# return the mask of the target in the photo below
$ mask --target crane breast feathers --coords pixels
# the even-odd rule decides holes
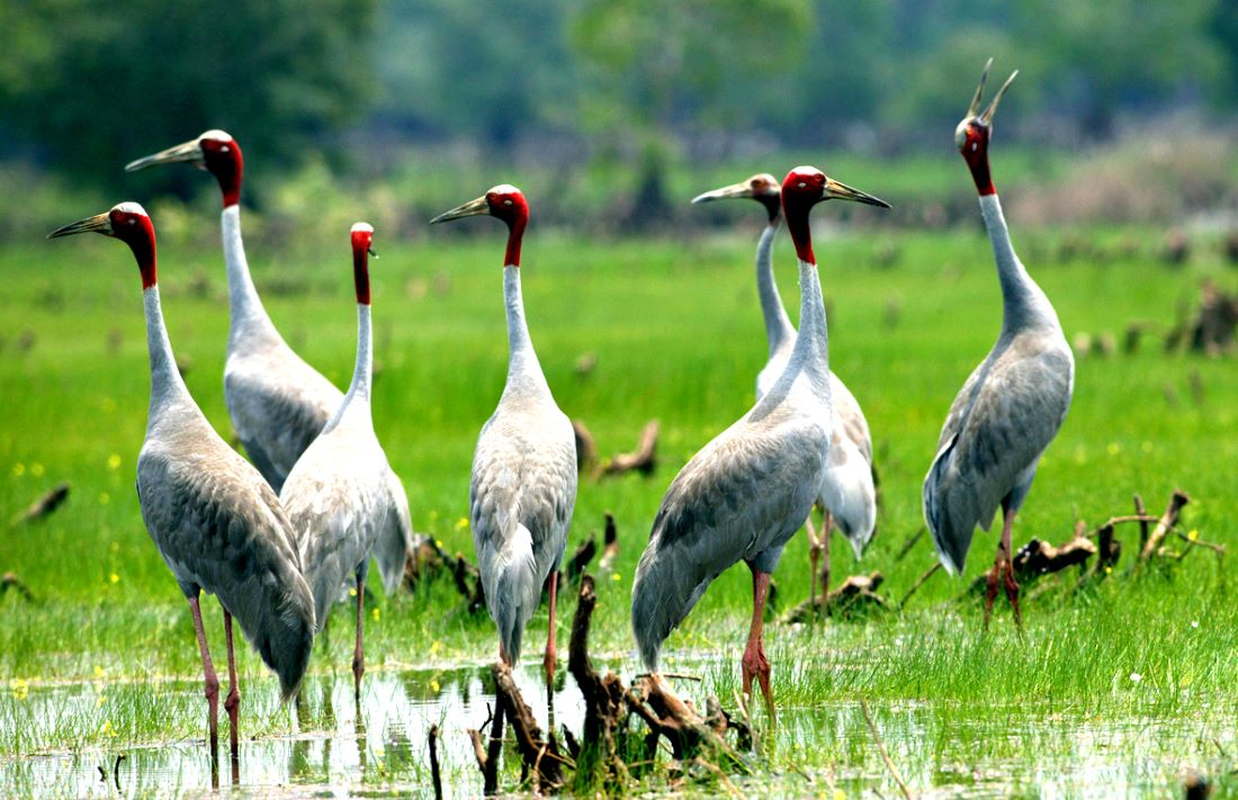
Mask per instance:
[[[1019,475],[1032,465],[1056,435],[1069,407],[1074,364],[1067,349],[1046,348],[1033,353],[1007,352],[1008,359],[998,359],[980,384],[969,408],[948,420],[941,447],[925,485],[926,516],[936,535],[949,531],[968,539],[977,523],[987,530],[1003,498],[1012,490]],[[960,401],[974,388],[968,384],[960,395]]]
[[[819,423],[801,420],[788,430],[786,423],[775,430],[755,433],[751,426],[734,427],[711,442],[684,467],[668,489],[654,523],[652,536],[662,548],[678,543],[691,547],[699,541],[701,547],[729,554],[730,562],[755,556],[798,528],[817,494],[825,467],[826,431]]]

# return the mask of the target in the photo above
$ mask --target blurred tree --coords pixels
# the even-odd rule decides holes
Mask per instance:
[[[728,125],[750,116],[761,78],[786,71],[802,61],[811,13],[807,0],[684,0],[670,4],[654,0],[587,0],[577,5],[571,21],[571,41],[577,55],[589,69],[581,115],[585,128],[626,158],[639,157],[638,198],[625,221],[638,227],[669,217],[662,180],[672,130],[696,124]]]
[[[384,90],[376,110],[379,123],[409,133],[438,137],[471,136],[503,150],[509,147],[524,134],[558,126],[575,130],[570,114],[578,84],[563,30],[568,0],[502,4],[468,3],[455,0],[386,0],[379,35],[379,50],[385,54],[378,64]]]
[[[1103,138],[1110,135],[1119,108],[1148,112],[1164,107],[1183,96],[1198,96],[1219,81],[1223,71],[1223,53],[1208,32],[1218,0],[1177,0],[1161,3],[1147,3],[1142,0],[1108,0],[1102,3],[1060,3],[1055,0],[1020,0],[1015,6],[1014,26],[1024,66],[1035,78],[1044,108],[1078,118],[1086,135]]]
[[[150,150],[182,141],[215,126],[233,132],[249,154],[285,161],[297,159],[304,144],[357,117],[372,89],[367,48],[373,33],[377,0],[248,0],[226,3],[192,0],[170,3],[148,0],[101,4],[87,0],[51,0],[35,3],[3,3],[0,10],[0,127],[9,142],[24,143],[39,159],[97,182],[117,183],[123,163]],[[154,180],[184,180],[183,173],[161,171]]]

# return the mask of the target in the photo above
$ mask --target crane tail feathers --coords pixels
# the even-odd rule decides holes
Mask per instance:
[[[295,695],[308,667],[316,630],[314,600],[309,587],[301,575],[290,568],[291,573],[276,582],[264,581],[256,578],[237,587],[238,591],[220,599],[236,619],[245,637],[267,665],[278,675],[284,701]]]
[[[524,628],[540,601],[542,584],[538,574],[531,533],[523,524],[517,523],[511,537],[497,550],[481,554],[481,560],[492,562],[493,568],[482,567],[482,575],[493,574],[492,585],[484,588],[490,612],[498,628],[501,642],[508,659],[513,663],[519,658]]]
[[[666,638],[687,616],[716,576],[705,571],[703,565],[673,552],[679,547],[677,542],[665,548],[661,546],[662,538],[655,533],[643,554],[637,569],[632,596],[632,625],[641,659],[646,667],[652,671],[657,669],[662,646]]]
[[[923,515],[940,562],[950,575],[956,575],[962,572],[973,535],[976,522],[975,516],[960,507],[959,498],[952,497],[951,483],[946,480],[946,469],[958,438],[956,433],[941,447],[926,477],[923,488]]]

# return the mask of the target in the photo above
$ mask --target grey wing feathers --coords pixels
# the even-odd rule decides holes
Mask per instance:
[[[240,355],[229,358],[225,373],[225,398],[234,427],[252,460],[277,493],[298,459],[319,434],[326,423],[343,401],[344,394],[285,346],[283,356],[273,353],[264,357]]]
[[[216,595],[261,657],[278,674],[285,699],[295,692],[306,669],[312,645],[315,620],[310,590],[303,578],[289,523],[274,493],[258,473],[220,440],[171,454],[158,448],[144,449],[138,465],[138,492],[144,521],[165,560],[187,594],[199,588]]]
[[[708,444],[687,464],[668,488],[654,522],[649,542],[640,559],[633,588],[632,622],[642,659],[649,669],[656,669],[662,642],[684,619],[712,581],[738,560],[754,561],[771,551],[775,555],[801,525],[816,497],[825,457],[825,429],[819,424],[806,420],[781,425],[774,432],[739,423]]]
[[[1069,406],[1073,381],[1073,359],[1064,342],[1047,344],[1041,339],[1029,336],[1013,340],[1008,347],[990,357],[972,375],[956,399],[944,427],[938,453],[925,480],[923,495],[925,518],[944,566],[956,572],[962,569],[976,525],[988,529],[999,506],[1014,493],[1018,501],[1029,486],[1038,459],[1058,431]]]
[[[575,439],[570,422],[560,413],[550,421],[519,414],[492,418],[483,429],[475,452],[470,491],[470,522],[488,608],[499,629],[505,651],[513,659],[519,656],[523,629],[535,611],[548,573],[559,566],[565,547],[577,490]]]
[[[403,578],[408,554],[412,548],[413,536],[410,510],[406,492],[398,476],[388,467],[387,474],[387,486],[389,501],[386,518],[373,552],[378,564],[385,591],[390,595],[397,590]]]

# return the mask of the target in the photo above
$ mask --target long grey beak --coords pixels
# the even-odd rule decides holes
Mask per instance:
[[[443,213],[431,219],[429,224],[435,224],[470,216],[483,215],[489,214],[489,206],[485,195]]]
[[[993,117],[1001,100],[1013,81],[1018,76],[1018,70],[1015,70],[1005,82],[994,97],[992,101],[985,111],[978,118],[981,123],[985,125],[990,125]]]
[[[991,56],[987,61],[981,75],[979,83],[968,110],[968,117],[975,117],[979,112],[984,90],[993,60]]]
[[[755,197],[749,181],[745,181],[700,194],[692,199],[691,203],[695,204],[725,199],[750,198]]]
[[[858,202],[886,208],[891,208],[890,204],[874,196],[832,179],[827,179],[826,183],[827,195],[830,199],[839,199]]]
[[[110,236],[113,232],[110,217],[110,212],[105,212],[100,214],[61,226],[47,235],[48,239],[62,237],[81,233],[94,232]]]
[[[204,154],[198,139],[195,139],[133,161],[125,166],[125,172],[133,172],[153,166],[172,163],[189,162],[199,166],[204,165]]]

